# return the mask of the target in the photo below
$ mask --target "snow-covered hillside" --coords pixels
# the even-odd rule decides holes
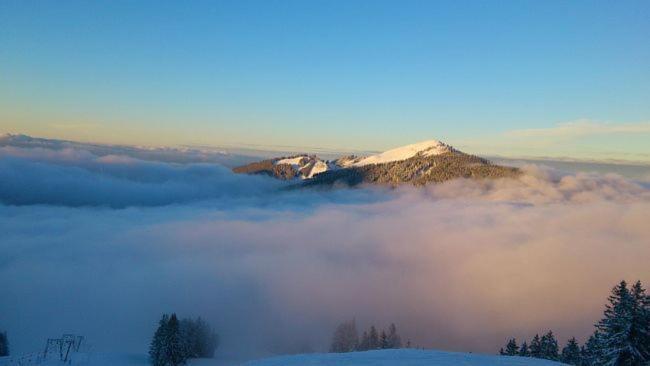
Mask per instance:
[[[348,168],[356,168],[373,165],[381,165],[386,163],[403,161],[417,156],[424,157],[429,157],[457,151],[452,147],[436,140],[429,140],[400,147],[377,154],[364,157],[347,156],[331,161],[321,159],[315,155],[303,154],[265,160],[248,164],[233,169],[236,173],[259,174],[265,174],[285,180],[291,180],[297,178],[308,180],[322,173],[335,171]]]
[[[561,365],[560,363],[532,358],[501,356],[413,349],[399,349],[344,353],[308,354],[286,356],[279,356],[247,362],[242,366],[370,366],[471,366],[546,366]],[[30,366],[34,365],[45,366],[62,366],[66,365],[79,366],[146,366],[151,365],[146,354],[94,353],[88,354],[76,354],[70,364],[61,361],[45,360],[38,363],[14,363],[8,362],[10,358],[0,358],[0,366],[16,365]],[[242,364],[231,360],[209,359],[197,359],[188,361],[188,366],[221,366]]]
[[[289,158],[285,158],[275,161],[275,165],[279,165],[286,164],[292,166],[302,179],[308,179],[319,173],[335,168],[331,164],[312,155],[301,155]]]
[[[151,366],[148,354],[110,353],[92,353],[73,353],[69,361],[65,362],[57,359],[42,359],[42,357],[33,357],[30,355],[7,357],[0,357],[0,366]],[[192,359],[188,361],[187,366],[229,366],[242,364],[241,363],[230,359]]]
[[[411,158],[420,153],[424,156],[430,156],[439,155],[448,152],[455,151],[452,147],[436,140],[429,140],[413,144],[403,146],[386,151],[378,154],[347,161],[341,165],[345,167],[350,166],[354,166],[358,167],[373,164],[380,164],[397,161],[405,160]]]
[[[249,362],[244,366],[337,366],[341,365],[348,366],[457,366],[542,366],[562,365],[560,363],[538,359],[522,357],[499,356],[425,350],[405,349],[383,350],[362,352],[342,353],[312,354],[276,357]]]

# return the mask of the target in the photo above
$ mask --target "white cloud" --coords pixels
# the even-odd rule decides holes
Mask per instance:
[[[450,141],[458,147],[472,153],[482,155],[498,155],[510,157],[529,158],[557,158],[579,160],[609,162],[650,163],[650,149],[646,141],[650,136],[650,122],[626,123],[617,123],[601,122],[584,119],[570,122],[560,123],[550,128],[524,129],[515,129],[499,133],[483,135],[479,137]]]
[[[337,322],[354,316],[361,325],[397,323],[405,337],[422,346],[493,353],[508,336],[528,337],[551,328],[562,338],[586,336],[601,313],[610,286],[622,278],[650,283],[647,214],[650,210],[650,188],[615,175],[574,174],[566,175],[532,166],[521,180],[481,181],[459,180],[417,189],[408,187],[390,191],[369,189],[279,192],[252,177],[240,176],[202,166],[198,175],[169,163],[151,165],[129,160],[94,161],[93,156],[66,154],[64,159],[19,158],[4,167],[3,184],[19,186],[36,201],[29,205],[0,205],[0,276],[3,280],[0,327],[9,331],[15,352],[37,350],[45,338],[67,331],[85,334],[97,348],[144,352],[158,317],[163,312],[176,311],[183,315],[202,315],[215,324],[222,335],[225,350],[289,351],[303,340],[322,350]],[[91,206],[75,207],[65,198],[81,191],[89,202],[111,202],[116,190],[129,204],[119,209]],[[56,182],[69,175],[75,189],[58,184],[59,190],[35,195],[36,180]],[[171,206],[143,205],[143,197],[165,191]],[[183,182],[178,190],[163,189],[170,182]],[[184,198],[197,187],[207,194]]]
[[[504,135],[508,137],[525,138],[535,138],[540,137],[545,138],[549,137],[558,138],[568,138],[595,135],[620,134],[650,134],[650,122],[628,123],[606,123],[594,121],[586,119],[561,123],[553,127],[547,128],[514,130],[505,132]]]

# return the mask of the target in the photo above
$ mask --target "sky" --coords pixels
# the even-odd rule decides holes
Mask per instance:
[[[338,149],[380,150],[428,139],[440,139],[472,153],[524,157],[564,157],[592,160],[620,160],[650,162],[650,30],[650,4],[646,1],[434,1],[161,1],[59,1],[0,1],[0,132],[85,141],[142,145],[285,146]]]

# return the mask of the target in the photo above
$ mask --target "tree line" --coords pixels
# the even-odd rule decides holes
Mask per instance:
[[[7,334],[6,332],[0,332],[0,357],[10,356],[9,355],[9,343],[8,339]]]
[[[355,320],[341,323],[336,329],[332,337],[330,352],[334,352],[338,353],[382,349],[387,349],[402,348],[402,343],[401,338],[398,334],[394,323],[389,326],[388,331],[382,330],[379,332],[374,324],[359,337]]]
[[[153,366],[176,366],[185,364],[188,359],[195,358],[212,358],[219,344],[219,340],[218,336],[207,323],[200,318],[192,319],[190,318],[179,320],[174,312],[170,315],[164,314],[161,318],[150,345],[149,354],[151,362]]]
[[[510,339],[500,351],[501,355],[532,357],[560,361],[567,364],[581,366],[635,366],[650,365],[650,296],[646,294],[640,280],[629,288],[626,281],[622,281],[613,288],[605,308],[603,317],[595,326],[595,330],[583,346],[579,345],[575,338],[570,338],[560,353],[557,342],[551,330],[540,338],[537,334],[529,344],[524,341],[519,347],[515,338]]]

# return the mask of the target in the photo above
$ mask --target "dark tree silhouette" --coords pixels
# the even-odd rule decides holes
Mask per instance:
[[[355,351],[359,346],[359,340],[355,321],[353,320],[351,321],[342,323],[338,326],[333,335],[331,344],[330,348],[330,352],[338,352],[338,353]]]
[[[581,364],[581,356],[580,347],[577,342],[573,337],[568,340],[567,344],[563,347],[560,358],[563,363],[577,366]]]

